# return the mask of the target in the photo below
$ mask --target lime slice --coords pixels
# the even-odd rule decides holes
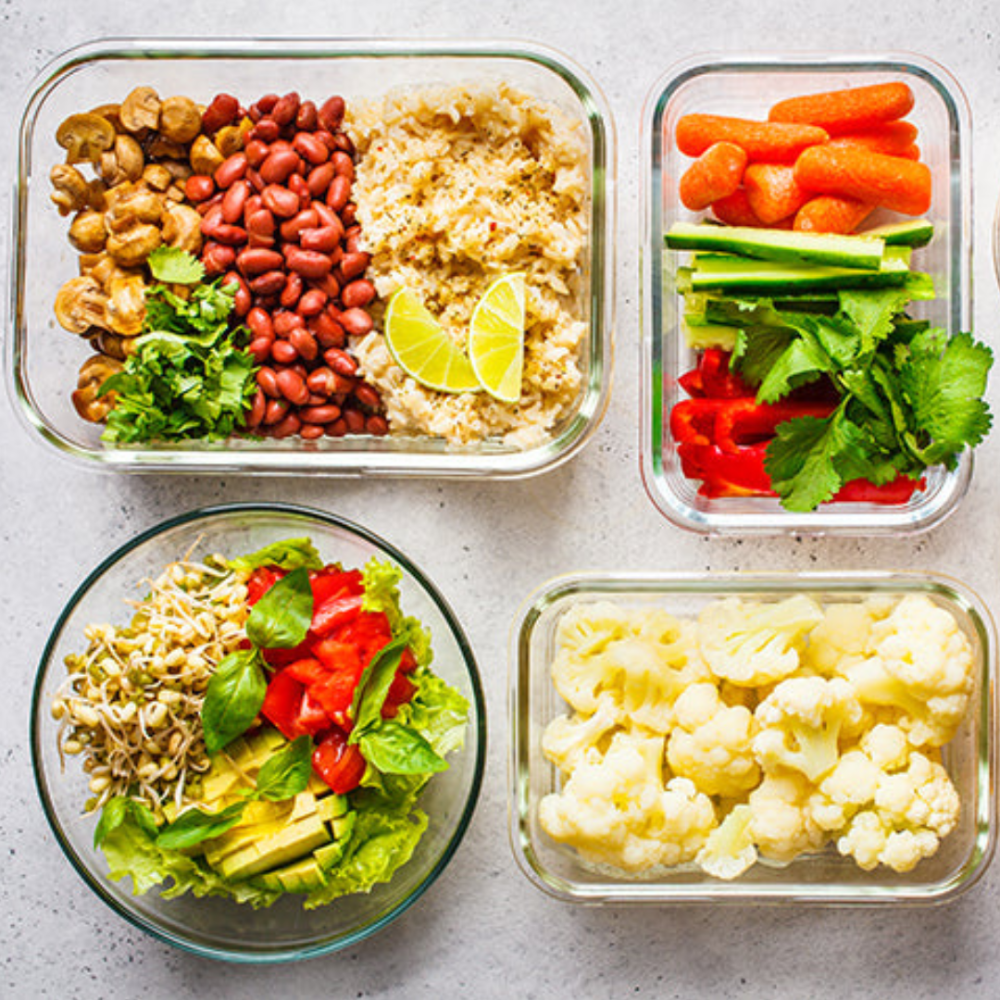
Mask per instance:
[[[391,295],[385,315],[384,333],[388,347],[395,360],[404,371],[423,385],[444,392],[480,391],[481,385],[467,357],[454,343],[416,295],[405,287]]]
[[[525,279],[523,273],[512,273],[495,280],[487,289],[475,309],[470,323],[469,352],[472,367],[482,386],[491,396],[505,403],[516,403],[520,397],[523,365],[523,350],[525,315]]]

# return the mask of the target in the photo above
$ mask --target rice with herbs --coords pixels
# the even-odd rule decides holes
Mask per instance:
[[[556,109],[502,84],[492,88],[443,87],[394,93],[380,101],[353,105],[347,125],[360,154],[354,191],[365,249],[373,255],[369,271],[383,304],[394,291],[405,286],[418,295],[459,345],[465,348],[472,311],[490,282],[505,274],[520,271],[526,275],[525,357],[521,396],[518,405],[503,404],[484,392],[449,394],[424,388],[395,364],[378,329],[382,310],[375,308],[377,328],[355,347],[364,376],[381,391],[393,433],[432,435],[461,445],[490,438],[527,449],[545,441],[559,421],[573,411],[582,387],[581,352],[586,329],[582,311],[584,254],[588,227],[588,152],[583,125]]]

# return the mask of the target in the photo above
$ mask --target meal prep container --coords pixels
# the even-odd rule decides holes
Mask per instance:
[[[511,759],[509,763],[509,811],[511,844],[520,867],[534,885],[556,898],[578,903],[759,902],[858,903],[936,902],[952,899],[980,879],[992,856],[996,833],[996,694],[993,687],[996,653],[995,628],[980,599],[962,584],[943,577],[875,572],[848,575],[835,573],[759,574],[570,575],[551,580],[528,598],[511,638],[510,675]],[[549,722],[569,709],[554,688],[550,671],[560,618],[576,604],[609,600],[624,606],[662,608],[675,615],[696,615],[707,603],[724,598],[778,600],[803,593],[824,601],[852,601],[874,596],[926,595],[952,613],[971,643],[976,665],[976,685],[967,717],[954,740],[943,749],[943,761],[962,800],[960,822],[933,857],[922,860],[911,873],[898,874],[882,866],[868,873],[830,847],[781,867],[760,861],[732,882],[712,878],[692,864],[645,876],[599,870],[583,862],[572,848],[551,839],[539,825],[538,808],[542,797],[559,789],[559,771],[541,752],[542,735]]]
[[[931,244],[914,252],[914,268],[931,274],[937,295],[936,301],[914,303],[912,313],[946,329],[949,335],[969,329],[972,319],[971,286],[971,181],[970,112],[960,86],[946,70],[929,59],[904,53],[880,57],[795,55],[699,57],[674,66],[652,89],[645,105],[642,128],[643,187],[642,228],[643,335],[642,358],[642,473],[649,496],[664,515],[681,527],[704,533],[839,533],[900,534],[926,529],[950,514],[967,490],[973,465],[967,451],[954,471],[935,468],[926,474],[926,487],[904,505],[887,506],[868,503],[831,503],[809,513],[786,512],[775,498],[747,497],[704,498],[698,494],[698,483],[683,477],[669,428],[669,412],[675,403],[687,397],[676,380],[693,366],[694,353],[687,348],[681,326],[682,298],[676,287],[676,269],[690,255],[664,249],[664,235],[677,221],[694,221],[700,216],[684,208],[678,197],[678,181],[692,160],[678,152],[673,139],[678,119],[691,112],[763,119],[772,103],[791,96],[895,80],[907,82],[915,94],[915,108],[906,118],[918,127],[921,158],[933,175],[933,201],[927,216],[936,226]],[[865,226],[906,217],[875,212]]]
[[[582,70],[542,46],[508,43],[360,40],[151,40],[100,42],[70,50],[48,66],[34,83],[21,120],[16,180],[8,362],[9,386],[17,409],[29,427],[62,453],[101,468],[131,471],[310,473],[353,475],[515,477],[545,471],[571,456],[584,444],[602,416],[609,387],[614,303],[614,244],[615,138],[610,112],[602,94]],[[338,92],[348,101],[377,98],[393,88],[464,83],[510,85],[557,106],[581,124],[590,153],[590,235],[583,276],[582,311],[588,326],[582,357],[583,384],[577,406],[544,444],[521,450],[495,441],[462,449],[428,438],[352,436],[307,442],[299,438],[110,447],[100,441],[102,426],[84,423],[69,401],[79,367],[90,354],[85,341],[57,326],[52,302],[63,282],[77,274],[77,254],[67,239],[68,219],[60,216],[50,200],[49,169],[65,157],[55,140],[56,127],[70,114],[124,98],[135,85],[152,85],[163,95],[183,94],[205,103],[217,92],[229,91],[249,103],[269,91],[293,91],[322,100]]]
[[[79,586],[56,623],[43,654],[34,687],[31,720],[31,751],[37,786],[47,819],[66,857],[92,890],[120,916],[161,940],[202,956],[246,963],[273,963],[325,954],[353,944],[386,926],[421,896],[447,865],[465,833],[478,797],[485,759],[485,709],[479,675],[471,648],[451,609],[422,571],[396,549],[363,528],[321,512],[278,504],[239,504],[196,511],[171,519],[135,538],[108,557]],[[366,894],[353,894],[312,910],[303,910],[301,898],[288,894],[268,908],[258,910],[223,899],[186,896],[163,900],[156,890],[133,896],[131,880],[110,881],[104,855],[92,845],[97,816],[82,815],[89,793],[80,758],[68,757],[62,768],[57,743],[59,724],[50,714],[51,701],[67,676],[64,657],[85,650],[84,627],[91,623],[127,624],[133,614],[125,601],[142,596],[142,583],[197,545],[197,554],[243,555],[277,540],[308,535],[326,560],[362,567],[373,555],[402,567],[401,602],[406,613],[418,617],[431,631],[434,653],[433,670],[467,699],[469,710],[464,746],[448,756],[449,768],[431,780],[418,802],[430,822],[411,859],[388,881]]]

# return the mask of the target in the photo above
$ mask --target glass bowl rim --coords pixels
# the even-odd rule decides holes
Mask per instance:
[[[251,501],[209,505],[175,515],[135,535],[102,560],[75,589],[57,617],[44,646],[33,685],[30,714],[30,755],[36,790],[48,824],[63,854],[92,891],[110,908],[136,928],[165,943],[201,957],[255,965],[277,964],[329,954],[358,943],[384,928],[413,905],[438,878],[456,852],[470,824],[480,795],[485,767],[487,739],[487,720],[482,682],[471,644],[451,607],[433,583],[405,554],[374,532],[346,518],[303,505],[282,502]],[[69,846],[42,777],[40,715],[43,710],[43,686],[54,652],[69,618],[89,591],[107,571],[149,541],[170,530],[202,520],[223,519],[234,514],[279,514],[319,521],[380,548],[421,586],[441,613],[458,646],[469,679],[477,736],[475,746],[468,749],[475,754],[473,776],[458,822],[445,848],[422,881],[377,921],[355,931],[319,945],[298,946],[281,951],[258,953],[205,946],[167,931],[133,911],[113,895],[85,861]]]

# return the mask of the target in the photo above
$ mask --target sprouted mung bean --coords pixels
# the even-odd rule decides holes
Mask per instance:
[[[164,805],[171,800],[178,809],[196,799],[200,776],[211,766],[202,735],[200,712],[204,694],[215,666],[245,640],[244,624],[247,614],[245,576],[231,570],[221,556],[208,556],[202,563],[185,559],[169,564],[156,579],[144,581],[150,592],[142,600],[131,602],[136,611],[128,627],[92,623],[84,632],[89,644],[84,653],[67,655],[65,662],[69,675],[52,703],[52,714],[60,722],[59,755],[82,755],[92,797],[86,803],[87,812],[100,810],[110,798],[127,794],[145,803],[162,820]]]

